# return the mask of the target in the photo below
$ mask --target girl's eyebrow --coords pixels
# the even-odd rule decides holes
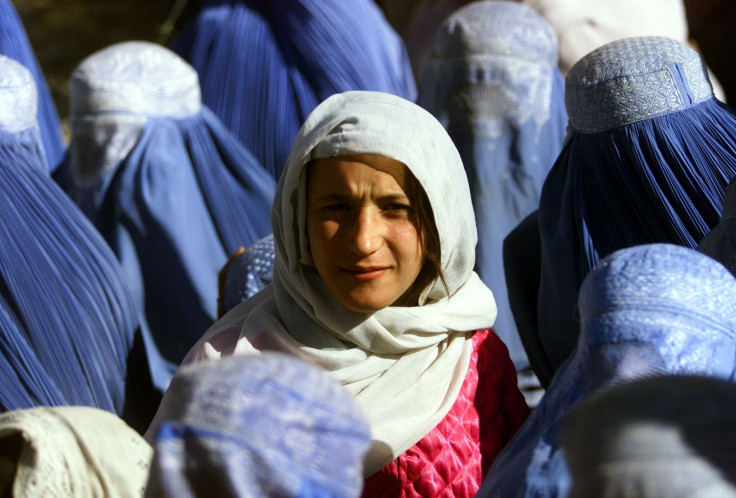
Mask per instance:
[[[329,193],[324,195],[315,197],[313,202],[328,202],[345,201],[353,199],[353,197],[349,195],[338,193]],[[375,200],[382,202],[390,202],[394,201],[405,202],[410,202],[410,201],[407,195],[403,193],[391,193],[379,197]]]

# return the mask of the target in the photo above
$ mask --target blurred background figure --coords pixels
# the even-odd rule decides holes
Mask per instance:
[[[146,493],[148,497],[184,497],[207,496],[234,497],[255,496],[272,497],[358,497],[362,488],[363,457],[371,442],[368,424],[357,403],[344,387],[318,367],[297,358],[276,353],[265,353],[257,355],[240,355],[183,367],[172,381],[165,410],[157,418],[160,425],[148,435],[154,440],[155,453]]]
[[[589,273],[582,286],[578,303],[581,323],[577,348],[553,378],[540,404],[494,463],[477,496],[529,497],[536,496],[566,496],[570,485],[570,477],[559,441],[559,426],[569,409],[593,393],[641,378],[659,375],[699,375],[733,381],[736,368],[736,279],[718,262],[694,250],[669,244],[650,244],[620,250],[606,258]],[[677,395],[687,404],[691,401],[681,393]],[[604,496],[595,492],[584,496]],[[598,419],[591,423],[604,423]]]
[[[107,245],[78,209],[49,177],[36,119],[37,94],[31,73],[14,60],[0,55],[0,332],[0,368],[4,385],[0,392],[0,412],[37,406],[82,405],[103,409],[122,416],[139,431],[147,426],[160,399],[153,392],[144,349],[139,314],[118,263]]]
[[[38,111],[37,115],[48,171],[53,171],[61,161],[65,150],[65,146],[59,117],[45,78],[21,21],[12,3],[8,0],[0,0],[0,53],[19,62],[30,71],[34,79],[38,95]]]
[[[205,2],[197,17],[175,38],[172,48],[196,68],[202,83],[203,100],[242,141],[274,178],[279,179],[293,141],[301,124],[316,105],[331,95],[349,90],[368,90],[388,92],[413,101],[416,97],[414,81],[403,43],[371,0],[275,0],[266,2],[253,0],[212,0]]]
[[[216,318],[218,272],[238,246],[248,246],[271,232],[268,215],[275,187],[273,179],[229,130],[201,102],[197,74],[184,60],[162,46],[145,42],[130,42],[113,45],[86,58],[71,75],[71,140],[68,158],[54,176],[100,230],[123,265],[127,280],[143,308],[156,345],[148,344],[152,356],[157,348],[169,366],[163,365],[155,373],[156,384],[165,387],[176,364]]]
[[[663,376],[633,382],[593,397],[573,409],[563,422],[560,437],[572,478],[572,486],[569,497],[614,496],[625,498],[684,497],[702,496],[736,497],[736,426],[736,386],[731,382],[704,377],[684,376]]]
[[[503,267],[502,247],[504,238],[522,219],[537,208],[543,181],[561,149],[566,132],[567,116],[564,105],[564,82],[556,66],[557,46],[555,35],[548,23],[533,11],[514,2],[498,1],[471,2],[444,21],[435,39],[433,51],[420,83],[418,103],[431,112],[445,127],[460,153],[468,176],[478,232],[475,269],[494,294],[498,308],[498,317],[493,329],[509,348],[510,355],[518,371],[529,369],[529,363],[510,309]],[[447,213],[448,216],[463,216],[463,213]]]
[[[98,409],[74,406],[70,407],[43,407],[12,411],[0,415],[0,495],[13,497],[68,496],[88,498],[105,496],[126,497],[142,496],[153,451],[141,436],[114,415]]]
[[[736,177],[733,178],[727,188],[723,204],[723,212],[720,220],[716,226],[704,237],[698,246],[698,250],[712,257],[723,264],[732,274],[736,275]]]
[[[736,111],[714,98],[702,60],[695,50],[672,39],[657,37],[640,37],[618,40],[596,50],[577,63],[567,75],[565,97],[570,120],[571,133],[543,188],[539,209],[542,267],[538,304],[538,335],[545,356],[535,361],[540,379],[544,385],[576,345],[579,329],[574,310],[579,288],[586,274],[605,256],[621,248],[647,243],[666,242],[694,248],[719,220],[726,186],[736,174]]]

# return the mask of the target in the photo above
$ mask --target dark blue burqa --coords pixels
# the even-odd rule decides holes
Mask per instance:
[[[206,3],[195,19],[176,39],[172,48],[196,69],[201,80],[203,101],[243,142],[265,168],[278,180],[299,127],[316,105],[333,94],[351,90],[368,90],[388,92],[414,101],[416,95],[414,81],[403,43],[372,0],[300,0],[213,0]]]

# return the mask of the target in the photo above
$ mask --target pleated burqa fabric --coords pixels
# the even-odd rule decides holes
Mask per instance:
[[[358,497],[362,488],[363,457],[371,443],[369,426],[358,404],[346,389],[319,367],[291,356],[268,352],[261,355],[230,356],[219,361],[204,362],[183,367],[173,379],[165,408],[160,414],[161,425],[153,436],[155,452],[146,492],[147,497],[182,498],[200,496],[237,497],[324,497],[345,498]]]
[[[197,73],[182,59],[164,47],[146,42],[128,42],[110,46],[86,58],[71,75],[71,140],[69,156],[55,177],[97,226],[122,263],[129,284],[140,301],[158,351],[169,364],[156,372],[156,384],[165,387],[176,364],[216,319],[219,271],[238,246],[247,246],[270,233],[269,212],[276,183],[231,132],[201,103]]]
[[[48,176],[35,120],[36,94],[31,74],[17,62],[0,55],[0,370],[2,378],[0,393],[0,412],[37,406],[82,405],[103,409],[122,416],[140,431],[147,425],[157,402],[152,396],[137,310],[118,263],[106,243],[79,210]]]
[[[732,274],[736,275],[736,176],[728,185],[725,196],[723,206],[723,212],[720,220],[716,226],[702,239],[698,246],[698,250],[710,256],[723,264]]]
[[[543,188],[539,211],[542,257],[542,271],[538,303],[539,338],[546,356],[537,363],[547,365],[540,377],[548,379],[575,347],[578,330],[575,307],[579,287],[585,276],[602,258],[618,249],[639,244],[663,242],[694,248],[719,221],[726,186],[736,174],[736,111],[714,98],[702,60],[697,52],[680,42],[660,37],[625,38],[604,46],[588,55],[572,68],[566,79],[566,101],[572,131]]]
[[[692,249],[669,244],[647,244],[614,252],[589,273],[580,291],[579,304],[581,327],[577,348],[556,374],[539,405],[494,463],[479,492],[478,497],[498,496],[509,497],[566,496],[570,486],[570,477],[559,439],[560,424],[569,409],[592,394],[637,379],[659,375],[698,375],[733,381],[736,373],[736,279],[718,262]]]
[[[585,498],[593,496],[614,496],[624,498],[674,498],[711,497],[736,498],[736,386],[733,382],[698,376],[660,376],[628,383],[589,399],[577,406],[565,417],[559,434],[572,477],[571,498]]]
[[[38,95],[38,110],[37,117],[49,171],[53,172],[63,158],[65,147],[61,126],[55,105],[43,74],[27,35],[21,19],[10,0],[0,0],[0,54],[4,55],[19,62],[31,72],[35,81]]]
[[[172,48],[196,69],[202,83],[203,102],[235,133],[268,171],[278,180],[283,169],[294,139],[302,123],[317,104],[333,94],[351,90],[370,90],[391,93],[410,100],[416,97],[414,80],[403,43],[387,22],[373,0],[275,0],[211,0],[206,2],[194,21],[175,40]]]
[[[562,147],[566,131],[567,118],[563,95],[563,80],[557,67],[557,41],[551,26],[534,11],[515,2],[485,1],[472,3],[457,11],[445,21],[435,39],[433,53],[420,83],[418,103],[431,112],[445,127],[460,152],[470,185],[478,232],[476,251],[476,271],[494,293],[500,311],[493,329],[507,346],[517,370],[526,369],[529,363],[510,308],[503,266],[502,246],[504,238],[522,219],[537,208],[543,182]],[[463,216],[460,212],[447,216]]]

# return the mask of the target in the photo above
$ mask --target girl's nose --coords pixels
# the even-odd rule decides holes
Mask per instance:
[[[359,254],[365,256],[372,254],[381,246],[380,221],[379,217],[369,209],[361,209],[361,210],[354,222],[354,231],[350,242],[351,246],[350,249]]]

